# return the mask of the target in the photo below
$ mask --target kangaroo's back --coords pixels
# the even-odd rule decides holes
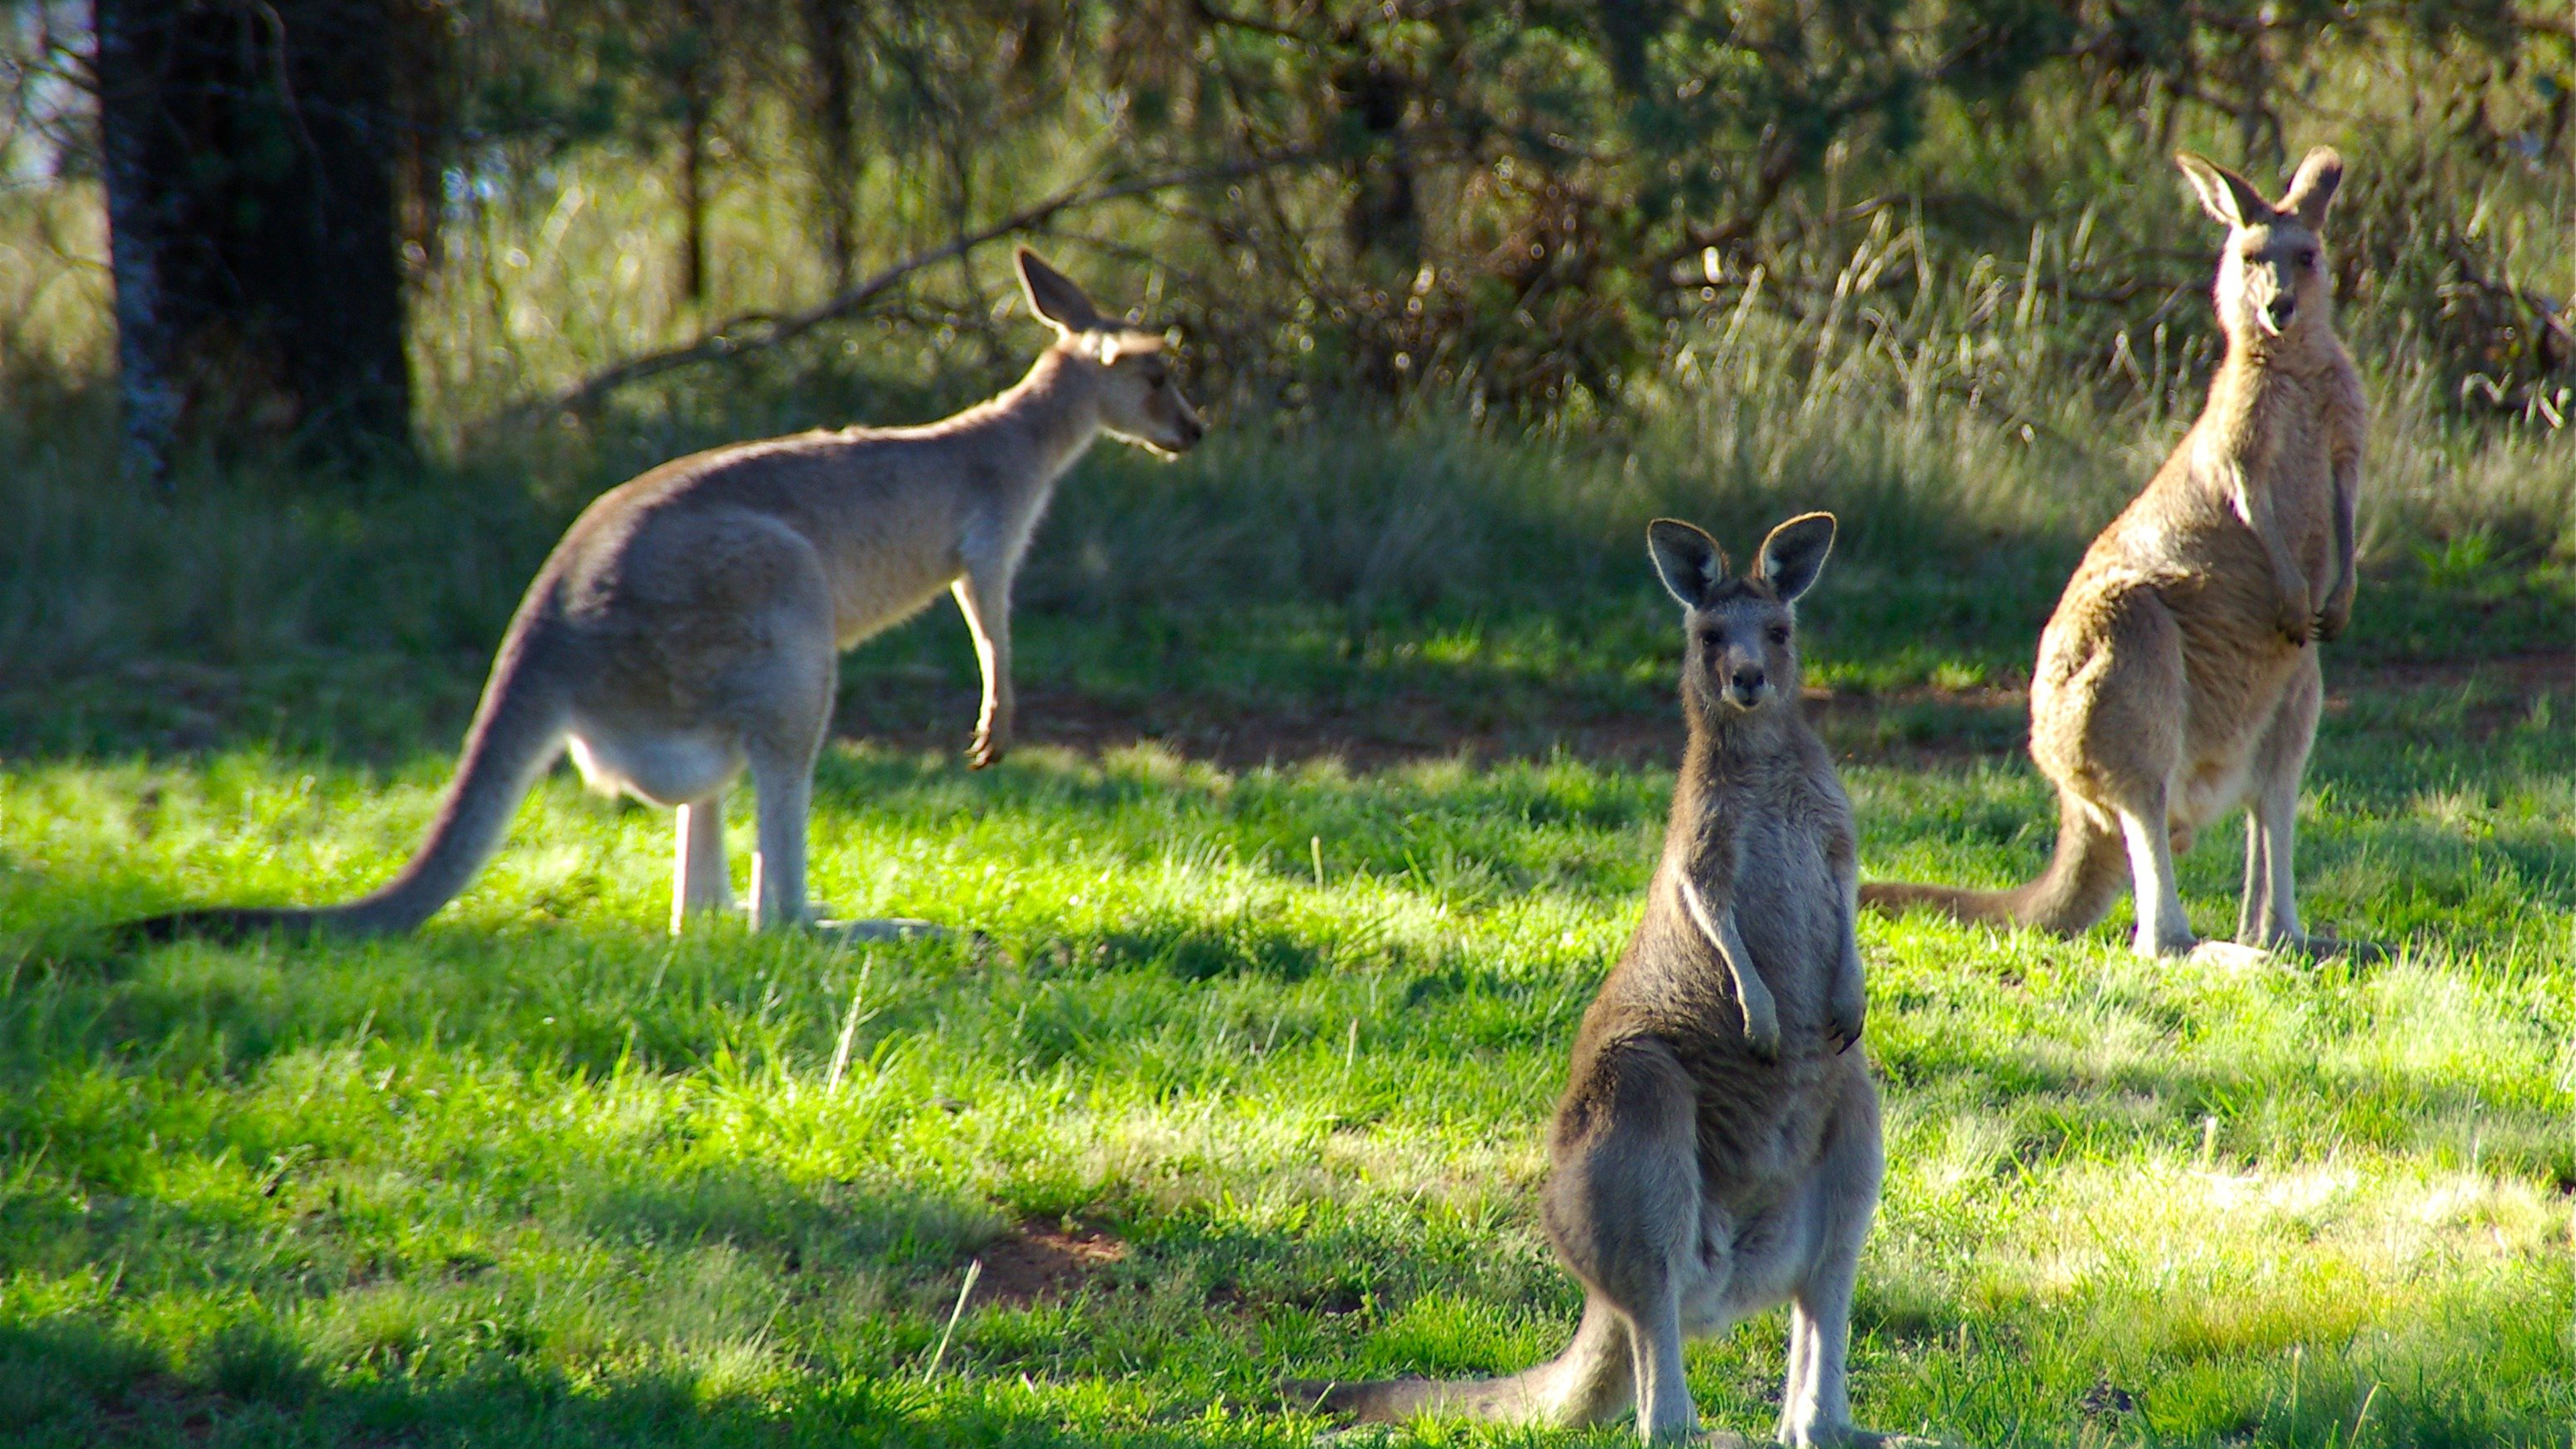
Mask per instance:
[[[638,631],[674,638],[694,621],[735,617],[777,585],[781,569],[812,568],[829,597],[833,640],[845,645],[909,616],[936,599],[958,573],[961,541],[979,514],[1011,507],[1014,487],[1029,489],[1032,469],[977,465],[971,440],[916,441],[873,435],[820,431],[721,448],[671,461],[601,496],[570,528],[542,569],[536,588],[555,590],[557,612],[580,633],[624,651]]]

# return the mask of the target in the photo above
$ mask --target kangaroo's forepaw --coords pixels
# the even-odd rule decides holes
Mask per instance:
[[[2318,616],[2310,601],[2312,597],[2305,588],[2298,588],[2295,593],[2281,598],[2276,615],[2276,625],[2285,639],[2294,646],[2305,646],[2313,636]]]
[[[1829,1002],[1828,1021],[1828,1035],[1838,1055],[1859,1042],[1864,1032],[1867,1018],[1867,1006],[1865,994],[1836,992],[1837,999]]]
[[[979,770],[991,767],[1003,759],[1011,746],[1011,732],[1007,726],[986,726],[978,730],[968,752],[970,768]]]
[[[1779,1057],[1780,1031],[1775,1015],[1756,1021],[1748,1021],[1744,1030],[1748,1046],[1755,1057],[1764,1062],[1775,1062]]]

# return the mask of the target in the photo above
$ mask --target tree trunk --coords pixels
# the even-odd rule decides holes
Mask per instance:
[[[692,98],[684,117],[680,189],[683,223],[681,286],[684,299],[692,307],[701,306],[705,300],[707,263],[705,185],[707,125],[707,111]]]
[[[150,476],[165,478],[176,451],[204,449],[220,457],[287,447],[341,457],[408,448],[409,396],[390,160],[388,0],[95,0],[94,23],[124,423],[131,460]]]
[[[715,100],[713,15],[707,0],[685,0],[682,9],[687,27],[681,46],[681,62],[677,79],[681,102],[681,161],[680,187],[683,221],[682,292],[691,307],[703,306],[707,288],[707,251],[706,228],[708,147]]]
[[[804,0],[807,48],[813,71],[822,153],[818,178],[825,223],[825,243],[833,271],[833,290],[836,295],[851,286],[855,257],[855,196],[857,172],[854,81],[851,63],[851,32],[846,0]]]
[[[1355,121],[1359,148],[1348,165],[1352,186],[1344,217],[1344,233],[1359,290],[1354,311],[1357,377],[1373,391],[1396,392],[1405,384],[1410,359],[1401,339],[1406,324],[1403,308],[1421,253],[1421,228],[1414,174],[1404,132],[1410,86],[1407,77],[1390,61],[1364,50],[1351,56],[1334,75],[1334,97],[1338,107]]]
[[[441,32],[446,15],[424,0],[392,0],[390,109],[394,122],[388,137],[393,147],[394,200],[402,272],[407,283],[417,287],[439,265],[441,244],[441,221],[445,200],[443,143],[450,131],[447,65]]]
[[[1391,63],[1372,55],[1353,59],[1336,78],[1336,101],[1356,118],[1364,147],[1352,164],[1353,195],[1345,216],[1346,239],[1353,257],[1389,275],[1408,276],[1419,258],[1421,238],[1414,174],[1403,131],[1410,90],[1406,77]]]

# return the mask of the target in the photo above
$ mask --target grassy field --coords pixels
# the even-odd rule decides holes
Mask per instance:
[[[973,665],[945,608],[854,655],[816,803],[816,885],[844,911],[923,914],[987,932],[989,949],[664,935],[668,817],[547,782],[475,888],[414,941],[107,952],[99,925],[183,900],[327,900],[388,874],[429,816],[501,613],[591,477],[264,512],[223,494],[173,511],[79,494],[81,466],[19,450],[26,522],[7,544],[13,667],[0,703],[0,1437],[26,1444],[1306,1444],[1319,1425],[1276,1404],[1274,1375],[1517,1369],[1558,1347],[1578,1306],[1534,1222],[1542,1137],[1575,1020],[1639,910],[1680,739],[1669,688],[1679,641],[1636,536],[1654,510],[1717,521],[1729,540],[1810,501],[1843,508],[1853,527],[1809,607],[1811,707],[1844,757],[1871,874],[2004,881],[2038,868],[2054,814],[2020,747],[2019,681],[2062,572],[2174,426],[2127,424],[2112,446],[2010,445],[2019,424],[1874,429],[1711,413],[1628,448],[1451,427],[1224,436],[1179,469],[1096,458],[1045,531],[1022,626],[1025,749],[992,773],[963,769]],[[1870,920],[1871,1050],[1888,1090],[1890,1179],[1857,1303],[1854,1392],[1863,1422],[1975,1444],[2567,1444],[2575,1430],[2576,576],[2521,520],[2576,488],[2563,444],[2454,457],[2411,435],[2383,441],[2369,579],[2309,780],[2300,873],[2312,918],[2404,946],[2396,960],[2235,974],[2126,956],[2125,913],[2082,942]],[[1767,1433],[1781,1369],[1776,1317],[1692,1352],[1693,1389],[1715,1425]],[[2232,925],[2239,845],[2215,830],[2183,864],[2200,929]],[[1432,1443],[1524,1442],[1529,1435],[1427,1428]],[[966,1269],[983,1284],[938,1351]]]

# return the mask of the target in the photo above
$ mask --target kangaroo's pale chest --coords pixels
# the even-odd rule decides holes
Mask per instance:
[[[1798,816],[1765,811],[1746,821],[1739,842],[1736,874],[1730,893],[1744,940],[1767,978],[1783,983],[1800,971],[1818,969],[1840,959],[1840,893],[1824,844],[1808,821]]]
[[[2257,389],[2234,415],[2217,419],[2202,453],[2202,467],[2230,510],[2248,529],[2273,529],[2317,589],[2325,587],[2333,549],[2334,470],[2342,423],[2329,390],[2303,379],[2283,378]]]

